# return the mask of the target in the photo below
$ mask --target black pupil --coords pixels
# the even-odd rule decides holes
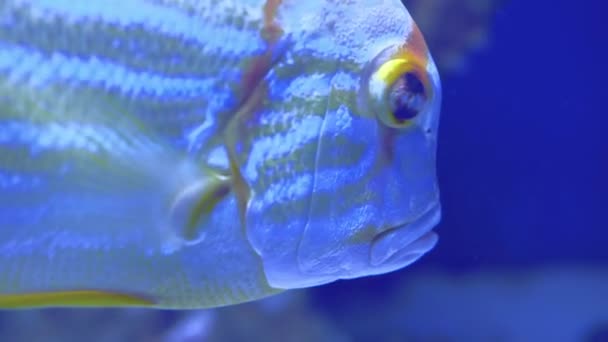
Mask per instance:
[[[391,89],[389,99],[393,115],[395,120],[400,123],[415,118],[423,108],[426,101],[426,93],[423,83],[417,75],[411,72],[407,72],[402,75],[396,80]]]

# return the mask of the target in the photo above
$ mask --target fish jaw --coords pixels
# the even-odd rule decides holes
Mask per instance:
[[[376,274],[390,272],[408,265],[415,261],[434,247],[438,241],[438,237],[436,233],[432,232],[432,228],[438,224],[441,218],[441,210],[438,204],[413,222],[404,224],[393,228],[381,233],[373,239],[370,250],[369,263],[373,268]]]

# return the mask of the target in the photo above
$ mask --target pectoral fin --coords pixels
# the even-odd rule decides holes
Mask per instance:
[[[215,207],[231,190],[230,178],[209,170],[208,177],[203,177],[198,181],[189,185],[176,195],[171,207],[170,214],[170,223],[173,234],[179,240],[185,243],[195,243],[204,238],[204,227],[207,226],[209,216]]]

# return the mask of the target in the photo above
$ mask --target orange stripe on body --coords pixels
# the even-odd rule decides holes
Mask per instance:
[[[278,11],[283,0],[267,0],[263,7],[263,25],[260,31],[260,35],[267,45],[266,51],[260,55],[247,60],[242,80],[242,94],[238,108],[231,119],[226,128],[224,138],[229,159],[231,171],[233,178],[233,187],[239,210],[240,219],[244,229],[246,225],[246,214],[248,205],[252,195],[251,188],[241,173],[240,166],[244,162],[242,146],[256,137],[251,134],[256,131],[256,124],[259,119],[259,115],[263,109],[265,101],[268,101],[268,87],[264,78],[277,60],[277,54],[281,54],[279,42],[284,33],[282,29],[276,20]]]
[[[263,26],[260,31],[260,35],[267,42],[267,48],[264,54],[252,58],[247,64],[242,80],[243,84],[244,94],[243,99],[247,99],[252,93],[255,88],[261,81],[271,67],[274,60],[278,42],[283,34],[283,30],[276,21],[277,12],[283,0],[267,0],[263,7]]]
[[[280,6],[283,0],[267,0],[264,5],[263,9],[264,19],[264,26],[261,33],[264,39],[270,44],[275,43],[280,37],[283,33],[283,31],[279,24],[276,21],[276,17]]]

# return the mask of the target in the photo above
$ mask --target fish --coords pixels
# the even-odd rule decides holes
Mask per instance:
[[[177,309],[211,308],[255,300],[284,291],[395,271],[414,262],[436,245],[438,238],[433,229],[440,221],[441,209],[435,166],[441,95],[439,74],[419,29],[400,0],[88,0],[1,0],[0,5],[0,308],[58,307],[139,307]]]

